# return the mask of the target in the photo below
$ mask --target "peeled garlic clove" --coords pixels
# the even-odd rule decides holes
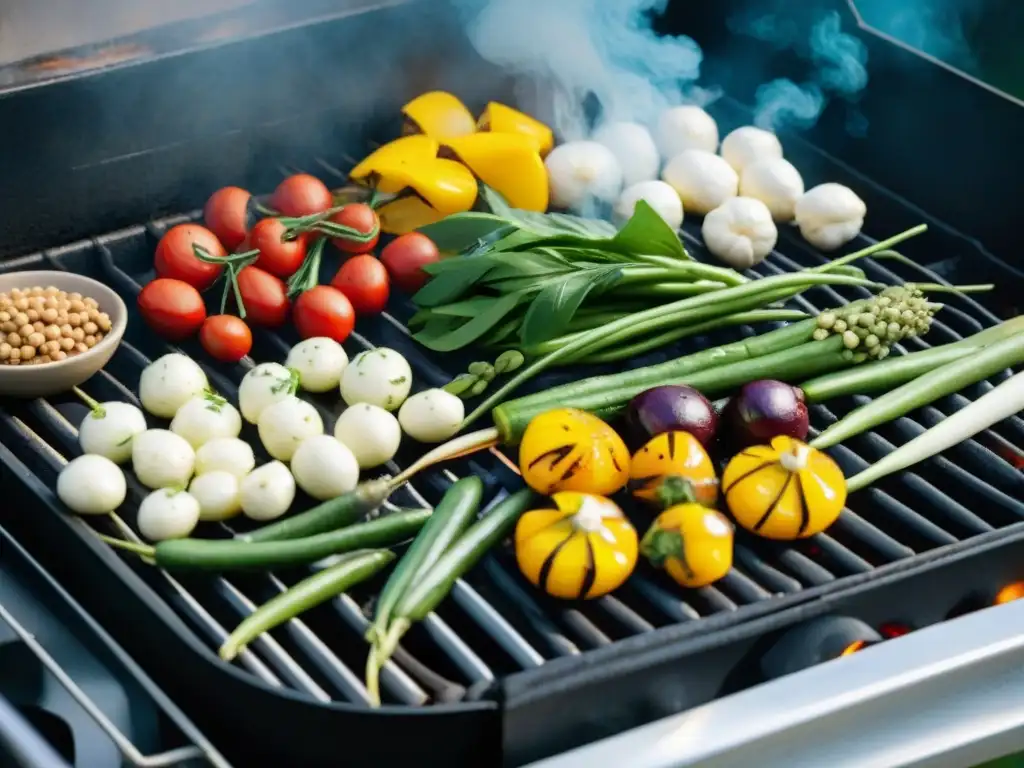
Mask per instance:
[[[860,233],[866,213],[866,204],[849,187],[836,183],[825,183],[810,189],[796,201],[794,211],[795,219],[804,238],[812,245],[822,251],[832,251],[852,240]]]
[[[656,129],[657,145],[662,157],[671,158],[687,150],[696,149],[714,153],[718,147],[719,135],[717,124],[714,119],[702,108],[692,105],[685,105],[667,109],[660,115]]]
[[[739,192],[741,196],[757,199],[767,205],[775,221],[782,222],[793,220],[796,202],[804,193],[804,182],[799,172],[791,163],[780,157],[756,161],[746,166],[741,174]]]
[[[745,197],[733,197],[706,215],[702,227],[702,235],[705,245],[712,254],[733,268],[739,270],[747,269],[762,261],[773,249],[777,241],[778,232],[768,207],[759,200]]]
[[[611,201],[615,199],[622,187],[623,173],[618,161],[610,149],[596,141],[573,141],[557,146],[548,155],[545,162],[548,171],[551,203],[559,208],[579,209],[592,199],[603,201]]]
[[[739,179],[734,169],[719,156],[703,150],[687,150],[672,158],[666,165],[662,173],[662,179],[674,188],[680,197],[685,211],[704,215],[737,194]]]
[[[649,131],[641,124],[629,122],[614,122],[603,125],[593,134],[592,139],[608,148],[615,155],[623,174],[623,182],[627,186],[657,178],[660,162],[659,152]]]
[[[760,160],[779,159],[783,158],[783,149],[779,140],[774,133],[752,126],[743,126],[732,131],[723,140],[721,148],[721,155],[738,173],[742,173],[747,166]]]
[[[614,218],[619,225],[623,224],[633,215],[637,202],[643,200],[648,203],[661,218],[674,230],[678,230],[683,222],[684,210],[679,195],[672,186],[663,181],[653,180],[640,182],[627,187],[621,194],[613,209]]]

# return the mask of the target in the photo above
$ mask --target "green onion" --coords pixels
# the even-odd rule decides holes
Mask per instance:
[[[1024,335],[1015,335],[984,348],[977,353],[935,369],[873,400],[869,403],[851,412],[818,435],[811,443],[813,447],[823,449],[897,418],[975,383],[1007,368],[1024,363]]]
[[[925,460],[969,438],[1024,409],[1024,373],[1018,373],[967,406],[956,412],[853,477],[847,483],[848,492],[855,492],[875,482],[883,477]],[[1024,342],[1018,339],[1018,344],[1024,347]]]

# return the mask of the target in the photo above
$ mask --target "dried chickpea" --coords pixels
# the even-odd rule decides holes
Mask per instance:
[[[43,333],[47,340],[52,340],[59,339],[61,335],[61,332],[59,327],[53,324],[49,324],[44,328]]]
[[[90,310],[94,310],[98,309],[98,302],[94,299],[90,297],[86,297],[83,302]]]
[[[38,350],[46,341],[45,336],[39,332],[33,332],[27,336],[26,340],[28,345]]]
[[[2,310],[4,311],[0,311],[0,323],[5,323],[11,321],[12,315],[8,311]]]
[[[28,322],[33,323],[40,319],[40,313],[37,307],[30,306],[27,310],[26,314]]]
[[[41,312],[40,316],[42,321],[48,324],[52,324],[58,319],[58,310],[54,307],[52,308],[48,307]]]
[[[89,350],[84,341],[76,343],[74,348],[75,352],[79,353],[83,353]]]
[[[21,359],[26,360],[31,360],[35,356],[36,352],[35,348],[26,344],[21,347]]]
[[[27,298],[20,297],[14,302],[14,306],[19,312],[23,312],[27,310],[29,306],[29,302]]]
[[[80,327],[76,327],[72,329],[71,338],[78,342],[83,342],[85,335],[84,330]]]
[[[76,327],[82,324],[83,320],[80,314],[75,311],[71,311],[67,317],[67,321],[72,327]]]
[[[7,360],[10,358],[12,349],[11,344],[4,342],[0,344],[0,360]]]
[[[61,361],[67,358],[67,354],[62,350],[58,350],[55,352],[51,352],[50,357],[52,361],[57,362]]]
[[[18,332],[21,336],[26,337],[33,333],[35,329],[32,324],[26,323],[18,328]]]
[[[101,311],[98,301],[75,292],[65,292],[53,286],[33,286],[0,293],[0,363],[9,365],[28,364],[34,365],[63,360],[70,354],[82,353],[98,344],[112,327],[109,315]]]
[[[82,327],[86,335],[93,335],[97,333],[99,329],[97,323],[90,321],[85,323],[84,323]]]
[[[60,341],[61,349],[65,351],[65,352],[69,352],[73,350],[75,346],[74,340],[68,336],[64,336]]]
[[[17,312],[12,319],[16,326],[20,328],[21,327],[28,324],[29,320],[27,314],[23,312]]]
[[[96,322],[100,329],[105,332],[109,331],[113,325],[108,314],[104,312],[100,312],[97,317]]]
[[[22,340],[20,335],[16,332],[10,332],[6,337],[6,341],[14,347],[20,347],[22,344]]]

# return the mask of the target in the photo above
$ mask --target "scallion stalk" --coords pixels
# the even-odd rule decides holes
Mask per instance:
[[[873,400],[869,403],[851,412],[819,434],[811,443],[814,448],[824,449],[899,417],[989,377],[1005,369],[1024,363],[1024,335],[1018,334],[994,343],[967,357],[937,368]]]
[[[930,458],[986,429],[1024,409],[1024,373],[1017,373],[981,397],[898,448],[847,481],[847,490],[851,493],[861,489],[888,475]]]

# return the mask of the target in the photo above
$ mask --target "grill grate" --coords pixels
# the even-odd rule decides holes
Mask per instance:
[[[415,630],[381,675],[384,701],[408,707],[480,698],[495,680],[662,627],[730,613],[737,622],[777,596],[792,595],[1024,520],[1024,477],[996,452],[1004,445],[1024,445],[1024,420],[1013,418],[942,456],[857,495],[829,532],[786,547],[739,532],[733,571],[714,586],[685,591],[643,565],[617,593],[580,605],[559,603],[539,594],[521,578],[508,551],[496,551],[456,586],[450,599]],[[355,590],[255,641],[237,663],[269,687],[292,690],[315,701],[367,705],[362,679],[366,648],[362,636],[376,583]],[[140,563],[138,571],[213,649],[240,619],[304,574],[201,576],[163,573]],[[133,307],[136,294],[151,276],[152,252],[164,229],[199,214],[163,220],[4,264],[3,269],[56,268],[82,272],[110,283]],[[87,412],[83,405],[65,397],[0,406],[0,442],[51,489],[63,463],[78,454],[76,425]],[[391,346],[400,349],[410,361],[418,387],[443,385],[468,362],[453,354],[444,368],[409,341],[402,321],[413,309],[405,299],[392,302],[391,314],[362,322],[345,347]],[[994,384],[987,382],[831,450],[848,475],[962,406]],[[134,393],[144,365],[174,348],[155,338],[136,315],[111,363],[83,387],[95,398],[138,402]],[[448,470],[425,473],[391,499],[399,506],[434,504],[456,477],[474,473],[485,479],[488,502],[496,503],[518,480],[497,451],[453,463]],[[927,339],[907,339],[908,352],[951,341],[996,323],[999,319],[972,298],[951,295]],[[825,260],[797,237],[783,231],[778,250],[749,274],[767,276],[821,263]],[[870,278],[890,283],[913,281],[945,282],[939,275],[921,267],[864,260],[861,264]],[[817,287],[794,300],[794,305],[809,312],[868,295],[862,288]],[[219,391],[233,400],[246,367],[216,365],[187,343],[180,350],[193,353]],[[256,329],[252,357],[257,360],[282,360],[295,337]],[[812,409],[812,424],[821,429],[864,400],[849,398]],[[132,514],[145,492],[131,477],[120,534],[133,537]],[[702,339],[643,357],[637,364],[657,362],[709,341]],[[311,398],[329,425],[339,412],[339,399]],[[237,520],[200,529],[204,536],[233,536]],[[683,233],[691,252],[704,257],[696,231],[689,223]],[[345,175],[321,160],[316,171]],[[560,379],[550,374],[534,384],[537,389]],[[324,278],[337,266],[324,264]],[[398,465],[413,457],[400,452]],[[256,435],[242,433],[258,448]]]

